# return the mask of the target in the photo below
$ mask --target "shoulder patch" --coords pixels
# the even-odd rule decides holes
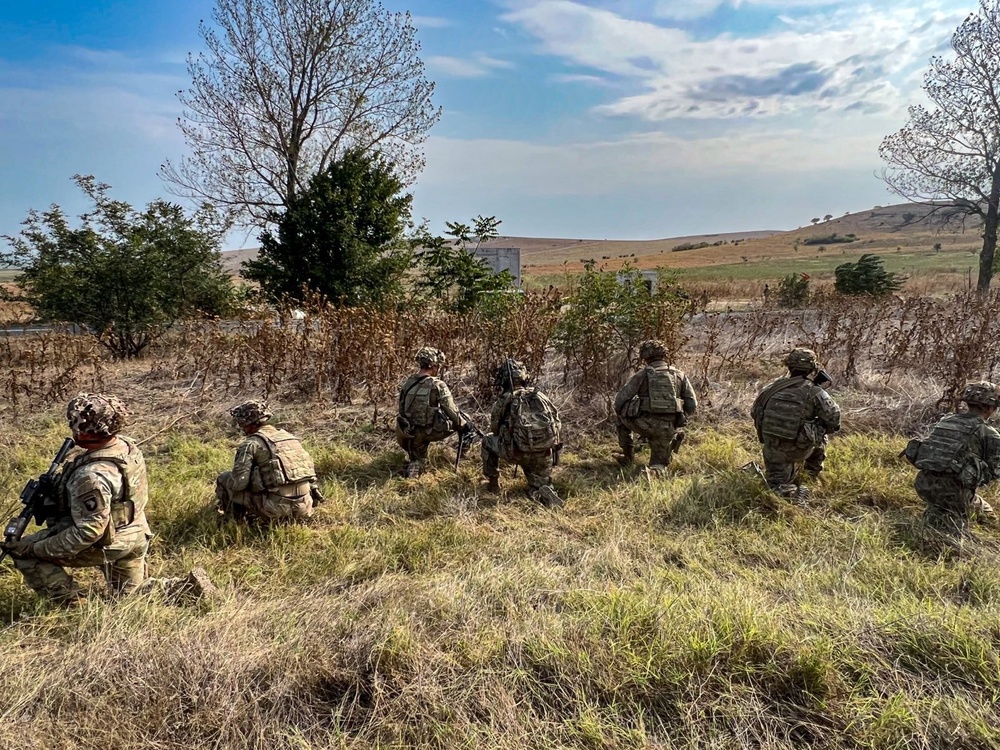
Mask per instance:
[[[103,510],[104,506],[104,499],[102,493],[97,490],[92,490],[78,498],[85,509],[91,513]]]

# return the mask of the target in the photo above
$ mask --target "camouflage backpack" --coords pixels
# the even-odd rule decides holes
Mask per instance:
[[[940,420],[925,440],[911,440],[904,453],[914,466],[924,471],[956,474],[965,487],[976,487],[979,483],[979,463],[970,451],[970,440],[981,424],[976,420],[957,415],[951,415]]]
[[[526,389],[522,388],[514,392],[511,403],[509,424],[514,446],[517,450],[527,453],[539,452],[549,450],[559,444],[561,424],[556,410],[547,397],[535,388]]]
[[[656,368],[652,367],[646,367],[650,413],[655,415],[668,414],[673,414],[679,411],[675,382],[675,374],[667,367]]]
[[[283,485],[315,480],[316,476],[313,460],[301,443],[298,438],[284,430],[266,424],[255,435],[265,443],[272,457],[259,468],[262,482],[265,488],[271,490]]]
[[[787,440],[797,440],[804,422],[804,415],[810,390],[807,386],[808,381],[803,382],[796,379],[795,383],[775,391],[768,397],[759,416],[759,430],[761,434]]]
[[[423,428],[431,425],[434,421],[436,408],[431,403],[431,395],[434,390],[435,380],[428,375],[416,376],[415,380],[402,390],[399,399],[399,414],[405,418],[414,428]]]

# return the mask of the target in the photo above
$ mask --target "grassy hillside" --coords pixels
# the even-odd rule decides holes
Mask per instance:
[[[214,475],[229,463],[235,441],[215,407],[172,424],[168,399],[132,432],[146,442],[152,485],[152,575],[177,575],[203,565],[226,594],[215,606],[172,606],[153,593],[115,604],[96,595],[71,612],[36,602],[14,574],[0,577],[3,629],[0,633],[0,748],[323,748],[412,747],[553,748],[991,748],[1000,745],[1000,574],[996,528],[978,526],[980,542],[957,554],[922,538],[911,470],[896,456],[905,441],[861,422],[871,395],[843,392],[849,434],[834,439],[827,472],[806,508],[778,501],[738,467],[757,456],[744,407],[717,394],[691,433],[669,479],[650,483],[641,472],[622,472],[612,460],[613,436],[598,412],[565,410],[571,427],[556,484],[568,503],[559,511],[546,511],[523,496],[524,480],[506,471],[500,498],[481,493],[475,457],[453,473],[450,448],[434,447],[431,472],[413,483],[399,478],[402,457],[387,431],[353,410],[285,406],[280,415],[313,449],[328,500],[309,526],[266,529],[218,524],[210,508]],[[45,464],[63,434],[57,408],[4,429],[0,474],[7,498]]]
[[[537,238],[505,236],[488,241],[485,246],[521,248],[523,286],[529,289],[542,289],[550,285],[566,286],[568,275],[579,274],[589,259],[608,269],[619,269],[626,263],[642,269],[671,268],[692,282],[714,286],[721,282],[744,282],[733,289],[736,297],[759,296],[764,283],[773,283],[790,272],[811,274],[818,281],[832,281],[834,267],[868,252],[884,256],[887,269],[907,275],[911,290],[951,291],[965,288],[978,272],[978,253],[982,245],[976,221],[943,223],[938,214],[927,215],[927,209],[911,204],[874,207],[789,231],[766,230],[686,236],[647,240],[627,240],[572,238]],[[255,248],[224,253],[224,265],[235,275],[241,262],[256,255]],[[852,234],[857,240],[847,243],[816,241],[832,235],[842,238]]]

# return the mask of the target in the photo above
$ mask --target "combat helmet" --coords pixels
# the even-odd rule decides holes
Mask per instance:
[[[970,405],[1000,406],[1000,388],[994,383],[987,381],[981,381],[967,383],[962,392],[960,399]]]
[[[262,425],[267,423],[273,416],[266,401],[262,400],[248,400],[232,408],[229,413],[240,427],[244,427],[248,425]]]
[[[528,384],[529,378],[526,366],[521,362],[512,358],[507,358],[496,368],[494,376],[494,386],[502,390],[507,390],[512,388],[518,384]]]
[[[444,353],[438,349],[426,346],[419,349],[416,353],[415,360],[421,368],[429,368],[437,365],[439,366],[445,364],[446,358]]]
[[[75,434],[84,434],[102,437],[110,437],[116,435],[124,426],[129,415],[122,401],[113,395],[80,393],[67,404],[67,418],[71,431]]]
[[[664,360],[667,355],[667,350],[662,341],[655,339],[650,339],[642,342],[639,346],[639,354],[641,360],[650,361]]]
[[[783,363],[792,371],[813,371],[819,368],[816,354],[813,350],[806,348],[794,348],[784,358]]]

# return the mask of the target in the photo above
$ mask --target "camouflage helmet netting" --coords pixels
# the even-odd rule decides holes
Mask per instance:
[[[814,351],[806,348],[795,348],[788,353],[783,361],[786,366],[791,370],[813,370],[818,368],[817,357]]]
[[[660,340],[650,339],[642,342],[639,347],[639,355],[641,359],[648,361],[663,360],[667,355],[666,346]]]
[[[499,388],[509,387],[518,382],[527,383],[529,378],[526,366],[521,362],[512,358],[508,358],[497,367],[494,377],[494,385]]]
[[[993,383],[985,381],[967,383],[961,395],[961,400],[969,404],[976,404],[990,406],[996,406],[1000,405],[1000,389]]]
[[[67,404],[67,418],[71,431],[75,434],[91,434],[110,437],[118,433],[124,426],[129,415],[122,401],[113,395],[80,393]]]
[[[267,402],[262,400],[248,400],[230,409],[230,414],[236,421],[238,425],[243,426],[254,424],[264,424],[270,420],[273,415],[269,410]]]
[[[422,347],[417,352],[415,356],[415,361],[423,368],[444,364],[446,359],[444,353],[437,349],[432,347]]]

